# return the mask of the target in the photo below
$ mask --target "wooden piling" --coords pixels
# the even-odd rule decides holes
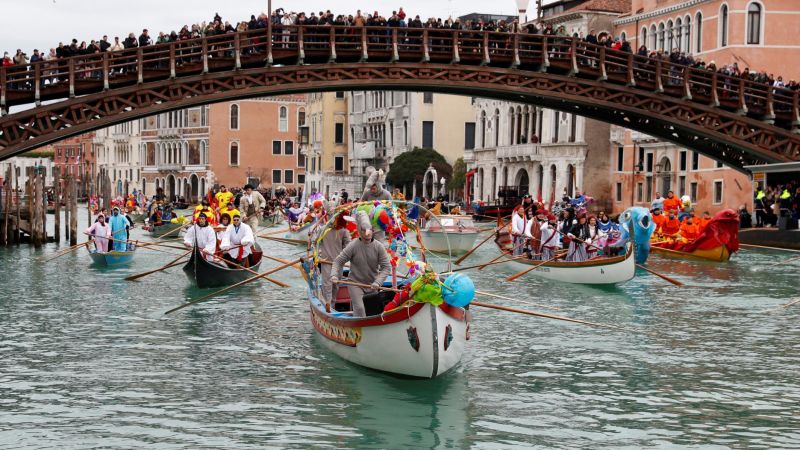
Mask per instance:
[[[16,219],[14,235],[14,240],[16,245],[19,245],[21,238],[20,223],[21,225],[21,202],[19,186],[19,176],[15,176],[15,184],[16,206]]]
[[[4,190],[5,192],[5,203],[3,209],[4,214],[2,240],[3,238],[3,245],[8,246],[11,240],[9,224],[11,212],[11,201],[12,169],[10,166],[6,173]]]
[[[74,177],[71,177],[70,182],[70,220],[69,224],[70,228],[70,246],[73,246],[77,244],[77,184]]]
[[[32,196],[29,200],[29,208],[31,213],[29,219],[29,228],[31,241],[35,248],[40,248],[42,244],[41,227],[41,221],[40,212],[42,200],[42,196],[41,177],[37,174],[33,174],[30,181],[31,181]]]
[[[61,203],[60,168],[56,165],[53,169],[54,188],[54,240],[56,243],[60,243],[60,226],[61,222],[60,218],[61,208]]]
[[[65,206],[64,225],[64,234],[66,240],[71,240],[69,232],[70,212],[70,191],[69,184],[72,177],[69,174],[64,177],[64,188],[63,197]]]

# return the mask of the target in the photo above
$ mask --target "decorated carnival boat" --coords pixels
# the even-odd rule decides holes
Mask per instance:
[[[194,282],[197,287],[202,288],[209,288],[222,287],[232,285],[242,281],[252,276],[252,272],[244,269],[227,267],[224,262],[217,263],[206,260],[201,253],[199,247],[194,247],[192,254],[188,262],[184,265],[183,270],[187,277]],[[257,271],[263,258],[263,253],[259,245],[255,243],[253,252],[249,257],[249,268],[253,271]]]
[[[686,241],[682,239],[669,239],[651,244],[651,252],[663,256],[675,258],[701,260],[719,262],[725,262],[729,260],[733,253],[737,252],[739,248],[738,232],[739,226],[738,214],[731,209],[726,209],[719,212],[711,219],[697,238],[691,241]]]
[[[99,252],[96,247],[92,249],[87,246],[93,264],[97,266],[113,267],[127,264],[133,261],[136,250],[135,244],[129,243],[126,251],[119,251]]]
[[[404,376],[424,378],[433,378],[453,368],[461,359],[469,339],[469,312],[463,308],[451,306],[446,303],[436,306],[430,303],[413,303],[384,313],[385,300],[380,296],[365,296],[364,300],[367,317],[355,318],[351,316],[348,289],[341,287],[337,298],[335,311],[327,313],[323,304],[313,291],[309,288],[310,317],[311,323],[326,348],[346,360],[365,367]]]
[[[476,227],[471,217],[467,216],[440,215],[435,217],[439,220],[429,220],[423,229],[418,232],[426,249],[434,252],[443,253],[449,253],[455,255],[466,253],[473,247],[477,237],[481,230]]]
[[[625,245],[625,253],[620,256],[602,256],[579,262],[556,261],[544,262],[540,260],[524,258],[516,259],[509,264],[520,270],[539,265],[536,269],[532,270],[531,274],[547,279],[567,283],[595,285],[625,283],[634,277],[636,266],[633,243],[628,241]],[[507,228],[497,231],[496,244],[506,258],[512,259],[512,242]]]
[[[287,243],[304,246],[308,245],[310,233],[314,228],[316,222],[310,222],[299,226],[291,224],[280,240]]]

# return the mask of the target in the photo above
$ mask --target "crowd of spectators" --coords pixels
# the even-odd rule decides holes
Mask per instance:
[[[769,186],[758,186],[754,195],[754,207],[756,215],[756,227],[774,227],[779,225],[780,218],[784,218],[787,222],[785,226],[795,229],[800,219],[800,181],[794,180],[781,184],[777,184]]]
[[[418,14],[411,18],[401,7],[386,17],[375,11],[371,14],[364,14],[360,9],[353,15],[335,15],[330,10],[310,13],[289,11],[279,7],[271,14],[251,15],[250,19],[233,24],[225,20],[217,13],[211,21],[182,26],[179,31],[160,32],[154,40],[146,28],[138,37],[133,32],[121,40],[117,35],[112,42],[106,35],[100,39],[80,42],[73,38],[67,45],[62,42],[47,53],[35,49],[30,57],[19,48],[13,57],[7,51],[2,58],[2,66],[25,65],[41,61],[48,61],[75,56],[142,47],[228,33],[267,28],[270,20],[274,26],[309,25],[324,25],[362,27],[397,27],[505,32],[517,32],[578,38],[587,43],[601,45],[619,51],[633,53],[630,43],[624,39],[603,34],[598,36],[593,29],[587,35],[577,34],[570,36],[562,25],[556,28],[546,23],[538,24],[530,23],[521,27],[517,20],[505,21],[461,20],[457,18],[434,18],[422,19]],[[740,69],[737,63],[719,66],[713,61],[705,62],[700,58],[676,49],[670,51],[649,49],[645,46],[640,46],[635,53],[640,56],[662,60],[694,68],[717,72],[732,78],[742,78],[777,88],[787,88],[793,91],[800,90],[800,83],[794,80],[785,82],[782,77],[763,71],[756,71],[749,68]]]

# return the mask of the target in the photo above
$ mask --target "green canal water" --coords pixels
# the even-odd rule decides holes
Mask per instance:
[[[639,332],[620,332],[475,308],[469,347],[457,369],[435,380],[405,380],[353,366],[325,350],[309,325],[303,284],[296,271],[284,271],[277,277],[293,286],[289,290],[256,283],[213,301],[163,318],[163,311],[203,293],[190,286],[178,267],[131,284],[122,277],[157,267],[174,257],[140,250],[132,267],[111,270],[92,268],[84,251],[43,264],[39,260],[58,251],[55,243],[37,251],[25,245],[0,251],[0,448],[74,448],[78,447],[157,448],[262,448],[266,447],[389,448],[800,448],[800,305],[777,312],[767,311],[798,296],[798,263],[771,265],[793,255],[766,251],[742,251],[728,264],[687,263],[652,258],[649,265],[686,283],[682,289],[640,272],[633,281],[612,289],[555,284],[527,276],[514,284],[498,281],[514,271],[499,265],[471,274],[479,288],[516,299],[488,302],[545,311],[525,303],[540,303],[558,307],[556,314],[623,326]],[[264,241],[263,246],[274,255],[288,257],[298,249]],[[477,263],[495,257],[488,247],[469,260]]]

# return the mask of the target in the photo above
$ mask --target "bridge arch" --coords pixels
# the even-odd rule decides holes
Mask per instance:
[[[145,47],[113,54],[85,55],[67,60],[61,77],[69,81],[43,85],[41,62],[29,67],[0,67],[0,109],[27,103],[60,100],[0,118],[0,158],[5,158],[67,137],[164,112],[175,111],[198,105],[280,94],[371,89],[435,92],[484,97],[532,104],[620,125],[694,150],[742,170],[744,165],[800,160],[800,137],[785,128],[800,126],[800,94],[744,80],[731,81],[727,76],[623,53],[569,38],[513,33],[416,29],[391,29],[368,35],[368,28],[341,30],[337,27],[286,27],[276,36],[257,30]],[[495,146],[499,145],[499,110],[495,112]],[[665,29],[653,32],[653,22],[649,39],[664,38]],[[431,49],[429,44],[433,38],[441,45]],[[118,71],[102,70],[114,66]],[[700,34],[700,22],[694,27]]]

